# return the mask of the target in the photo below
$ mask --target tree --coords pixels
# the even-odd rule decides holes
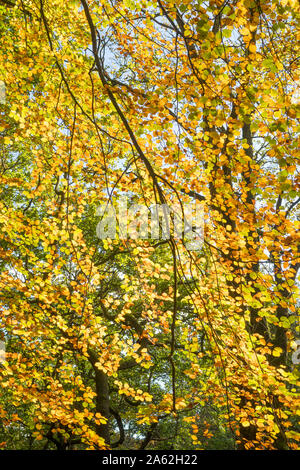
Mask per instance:
[[[6,341],[6,361],[0,365],[1,383],[2,446],[8,448],[104,449],[109,448],[180,448],[296,449],[299,435],[295,422],[298,372],[293,356],[299,331],[296,303],[299,262],[297,149],[299,106],[297,99],[297,16],[300,8],[295,0],[269,1],[250,0],[224,1],[111,0],[99,1],[24,0],[15,2],[0,1],[2,47],[0,77],[6,88],[6,101],[1,104],[1,256],[0,281],[2,338]],[[202,202],[204,214],[204,244],[195,252],[171,231],[170,239],[98,239],[96,231],[98,206],[117,202],[125,193],[136,203],[149,208],[152,204],[177,205],[180,211],[191,202]]]

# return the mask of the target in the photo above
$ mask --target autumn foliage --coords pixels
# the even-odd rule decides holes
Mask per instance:
[[[5,361],[0,362],[0,442],[3,449],[298,449],[299,436],[296,416],[299,412],[297,339],[300,331],[297,313],[297,274],[300,258],[297,207],[299,200],[299,69],[298,1],[294,0],[102,0],[20,0],[0,2],[0,79],[5,86],[5,96],[0,105],[1,188],[0,205],[0,333],[6,348]],[[97,208],[126,194],[137,204],[187,204],[196,199],[204,205],[204,241],[201,251],[187,250],[184,239],[99,239],[96,234]]]

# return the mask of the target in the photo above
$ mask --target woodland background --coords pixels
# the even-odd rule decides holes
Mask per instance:
[[[0,256],[0,339],[5,343],[6,357],[0,364],[0,446],[5,449],[298,449],[299,436],[298,352],[297,277],[299,266],[299,121],[299,6],[297,0],[74,0],[0,0],[0,79],[6,90],[0,105]],[[116,202],[125,193],[137,204],[187,204],[195,200],[203,202],[205,222],[203,247],[199,252],[187,250],[184,240],[98,239],[96,208],[110,201]]]

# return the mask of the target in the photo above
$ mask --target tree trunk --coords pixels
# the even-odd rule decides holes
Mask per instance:
[[[98,359],[96,353],[93,351],[89,350],[89,360],[93,367],[95,374],[96,396],[96,412],[100,413],[107,420],[105,424],[96,424],[96,431],[99,437],[103,438],[108,446],[110,446],[109,420],[110,413],[109,406],[109,392],[108,379],[106,374],[96,366]]]

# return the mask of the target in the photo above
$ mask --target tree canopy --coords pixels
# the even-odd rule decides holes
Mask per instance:
[[[299,320],[297,314],[297,274],[299,267],[299,118],[299,6],[297,0],[15,0],[0,0],[0,79],[5,92],[0,101],[1,188],[0,199],[0,338],[5,346],[5,360],[0,361],[0,446],[6,449],[298,449],[299,436],[297,417],[299,410]],[[203,243],[200,250],[189,250],[184,238],[176,238],[172,231],[168,239],[122,237],[118,225],[116,238],[101,239],[97,236],[98,206],[118,202],[125,194],[133,202],[149,209],[153,204],[182,207],[197,201],[203,209]]]

